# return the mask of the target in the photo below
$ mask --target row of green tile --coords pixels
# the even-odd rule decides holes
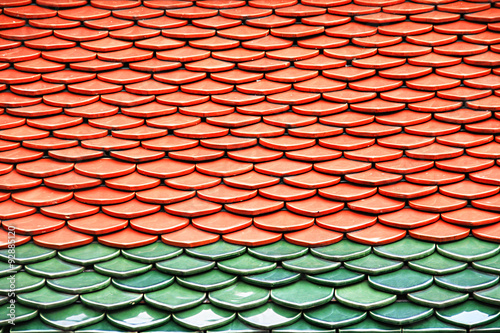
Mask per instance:
[[[191,309],[175,313],[170,313],[147,305],[141,304],[106,313],[76,303],[59,310],[39,311],[20,305],[16,306],[16,325],[5,328],[11,332],[24,333],[44,333],[65,331],[90,332],[154,331],[179,332],[214,330],[214,331],[253,332],[260,330],[274,330],[278,332],[290,332],[294,326],[297,331],[322,332],[337,329],[365,332],[375,331],[382,332],[436,332],[440,331],[453,332],[466,332],[462,329],[476,328],[479,332],[482,326],[483,331],[487,331],[486,325],[500,329],[500,308],[488,306],[476,301],[470,300],[460,305],[434,311],[434,310],[403,301],[368,312],[349,308],[333,301],[315,309],[304,311],[292,310],[273,303],[267,303],[253,309],[237,312],[222,309],[210,304],[202,304]]]

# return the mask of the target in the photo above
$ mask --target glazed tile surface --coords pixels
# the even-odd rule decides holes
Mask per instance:
[[[500,332],[500,136],[500,6],[495,1],[403,0],[0,0],[0,325],[3,331],[20,333],[95,332],[337,332]],[[16,303],[16,325],[9,325],[9,302]],[[10,265],[8,244],[15,244],[15,261]],[[16,276],[15,296],[7,277]]]

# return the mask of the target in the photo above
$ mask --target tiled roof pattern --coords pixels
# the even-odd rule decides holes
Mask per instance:
[[[17,276],[18,325],[4,329],[20,333],[144,331],[171,332],[207,331],[227,332],[439,332],[499,332],[498,256],[500,237],[500,5],[494,1],[412,0],[201,0],[0,0],[0,249],[0,274]],[[16,230],[18,265],[12,268],[5,262],[9,227]],[[8,307],[0,308],[0,327],[8,322]]]

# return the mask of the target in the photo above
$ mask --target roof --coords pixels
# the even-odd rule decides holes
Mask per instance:
[[[439,0],[203,0],[0,0],[0,277],[0,324],[5,332],[185,332],[367,333],[500,332],[500,165],[500,6],[495,2]],[[9,297],[16,301],[16,326],[11,325]],[[16,284],[13,296],[9,276],[15,276]]]

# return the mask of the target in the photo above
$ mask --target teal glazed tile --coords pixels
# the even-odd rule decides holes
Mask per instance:
[[[12,266],[11,264],[4,262],[0,262],[0,277],[7,276],[12,274],[16,274],[18,272],[22,269],[22,265],[13,264]]]
[[[144,333],[197,333],[201,333],[197,330],[195,330],[189,329],[178,324],[175,321],[171,320],[166,323],[160,326],[145,330]]]
[[[337,303],[331,303],[304,312],[304,317],[306,321],[323,328],[331,329],[354,325],[364,320],[367,316],[366,312],[350,308],[336,302]]]
[[[500,317],[500,308],[478,302],[474,300],[469,300],[469,301],[444,309],[438,309],[436,312],[437,317],[441,320],[451,324],[469,329],[491,323]]]
[[[220,240],[214,243],[198,247],[185,249],[186,253],[193,257],[199,258],[204,260],[215,261],[219,261],[232,258],[237,257],[241,255],[246,252],[246,247],[229,243]]]
[[[300,257],[304,255],[308,252],[308,248],[289,243],[284,240],[280,240],[277,242],[262,246],[250,248],[248,248],[248,253],[257,258],[264,260],[277,262],[296,258]]]
[[[238,317],[244,322],[252,326],[264,329],[272,329],[283,326],[290,325],[300,319],[301,315],[301,312],[296,310],[290,309],[272,303],[268,303],[259,307],[244,311],[238,313]]]
[[[370,287],[367,281],[363,281],[363,282],[345,287],[339,288],[335,290],[335,296],[338,302],[353,308],[364,310],[370,310],[386,306],[396,301],[397,297],[398,296],[376,290]]]
[[[65,293],[76,294],[81,294],[85,293],[92,292],[105,288],[111,283],[111,278],[97,273],[92,271],[86,271],[76,275],[55,279],[47,280],[47,285],[51,288],[57,291]]]
[[[401,327],[388,324],[374,320],[368,317],[366,319],[356,324],[345,327],[339,328],[339,333],[401,333]]]
[[[183,287],[176,283],[173,284],[163,289],[145,294],[144,297],[145,302],[155,307],[169,311],[180,311],[192,308],[202,303],[206,297],[205,293],[193,290]]]
[[[486,259],[494,256],[500,252],[500,245],[498,244],[484,241],[471,236],[458,241],[437,245],[438,252],[444,256],[457,260],[468,262],[471,262]]]
[[[209,304],[203,304],[194,308],[180,312],[174,313],[173,316],[174,321],[188,328],[200,330],[208,330],[226,325],[236,318],[236,314],[235,312],[215,307]]]
[[[444,322],[438,319],[436,315],[431,316],[422,321],[406,326],[402,329],[403,333],[466,333],[467,331],[463,328]]]
[[[427,274],[434,275],[445,275],[450,274],[461,271],[467,268],[467,263],[462,262],[450,259],[441,255],[437,253],[436,253],[424,258],[409,262],[408,265],[410,268]]]
[[[161,261],[167,260],[182,254],[183,250],[182,248],[168,245],[162,242],[156,242],[151,244],[135,248],[129,249],[122,249],[121,252],[124,257],[128,259],[145,263],[155,263]]]
[[[377,275],[391,272],[399,270],[403,266],[403,262],[385,258],[380,257],[374,254],[369,255],[361,258],[348,261],[344,262],[344,266],[349,269],[358,272],[365,274],[372,275]]]
[[[111,285],[106,288],[95,292],[85,294],[80,296],[81,302],[87,306],[100,309],[107,310],[114,310],[126,307],[129,307],[140,302],[142,298],[142,294],[133,293],[124,291],[116,288],[112,285]]]
[[[301,274],[287,270],[283,268],[276,268],[276,269],[263,273],[254,275],[244,276],[241,277],[242,281],[259,286],[269,288],[273,288],[282,286],[287,285],[296,281],[300,279]]]
[[[90,325],[79,329],[74,332],[77,333],[123,333],[127,331],[118,327],[111,324],[107,318],[106,318],[101,321],[95,324]]]
[[[285,261],[282,263],[283,267],[289,270],[300,273],[311,274],[318,274],[328,272],[336,269],[340,266],[339,262],[330,261],[307,254],[307,255],[298,258]]]
[[[292,284],[274,289],[271,292],[271,298],[276,304],[295,309],[303,310],[319,306],[328,303],[333,298],[334,292],[334,288],[314,284],[305,280],[301,280]]]
[[[76,265],[68,263],[58,258],[51,258],[51,259],[31,264],[25,266],[25,270],[30,274],[46,278],[57,278],[69,276],[77,274],[83,272],[84,268],[83,266]]]
[[[80,304],[75,304],[59,309],[55,309],[41,312],[40,315],[41,320],[47,324],[66,331],[73,330],[93,324],[94,324],[104,319],[105,314],[101,311],[92,309]]]
[[[25,272],[20,272],[15,275],[15,293],[22,293],[29,292],[37,290],[41,288],[45,285],[45,279],[43,278],[31,275]],[[0,279],[0,295],[7,295],[11,290],[11,279],[6,277]]]
[[[425,319],[431,316],[434,312],[433,308],[426,307],[409,302],[397,302],[390,305],[377,309],[370,311],[370,316],[379,321],[392,325],[397,325],[402,326],[411,324]]]
[[[408,238],[408,237],[398,241],[390,244],[379,246],[373,248],[374,253],[380,256],[385,257],[390,259],[406,261],[420,259],[428,256],[435,252],[435,244],[427,242],[420,241],[413,238]]]
[[[187,276],[197,274],[211,270],[215,266],[215,262],[211,261],[202,260],[185,255],[181,255],[164,261],[158,262],[155,265],[157,269],[165,273],[173,275]]]
[[[478,271],[471,268],[459,272],[444,276],[435,277],[435,283],[439,286],[448,289],[461,292],[471,292],[488,288],[498,283],[499,277],[495,275]]]
[[[217,267],[221,270],[225,272],[230,274],[241,275],[250,275],[263,273],[271,271],[277,267],[276,263],[272,262],[264,261],[260,259],[254,257],[248,254],[242,254],[244,255],[230,259],[225,260],[217,263]]]
[[[316,326],[301,318],[296,322],[286,326],[273,329],[273,332],[278,333],[335,333],[335,329],[331,329],[323,328]]]
[[[126,330],[137,331],[141,331],[162,325],[168,321],[171,315],[166,312],[147,305],[140,304],[138,305],[128,307],[107,313],[107,319],[114,325]]]
[[[342,267],[333,271],[315,275],[305,275],[306,279],[316,284],[324,285],[332,287],[340,287],[350,285],[359,282],[363,281],[365,279],[365,275],[349,270]]]
[[[216,291],[210,292],[208,296],[211,303],[219,307],[235,311],[241,311],[256,307],[265,304],[268,300],[270,295],[269,290],[255,286],[242,282],[238,282],[232,285]]]
[[[356,259],[367,255],[371,252],[372,248],[369,246],[353,242],[347,239],[344,239],[339,242],[329,245],[323,247],[311,248],[311,253],[316,256],[325,259],[336,261],[346,261]]]
[[[413,302],[421,305],[436,308],[443,308],[464,302],[470,297],[467,293],[462,293],[442,288],[434,284],[426,289],[409,294],[407,296],[408,299]]]
[[[235,275],[228,274],[219,270],[213,270],[203,273],[196,275],[189,276],[185,277],[177,277],[176,279],[179,284],[185,287],[196,290],[206,292],[220,289],[235,283],[238,277]]]
[[[498,274],[500,274],[500,255],[496,255],[494,256],[483,260],[472,262],[472,265],[475,269],[489,273]]]
[[[371,287],[389,293],[401,295],[421,290],[430,286],[433,282],[433,276],[408,269],[401,268],[400,270],[385,274],[368,277],[368,281]]]
[[[105,262],[99,263],[94,265],[94,270],[99,273],[108,276],[115,278],[125,278],[134,276],[142,274],[148,271],[152,268],[152,264],[145,264],[133,261],[120,256]]]
[[[101,262],[110,260],[120,255],[120,251],[121,250],[105,246],[99,243],[93,243],[80,247],[59,251],[57,253],[60,258],[66,261],[74,264],[86,266],[95,264]]]
[[[0,325],[3,326],[11,323],[12,317],[11,318],[12,310],[12,305],[14,305],[15,313],[15,319],[14,323],[20,323],[28,321],[34,319],[38,314],[38,310],[18,304],[8,302],[10,303],[0,306]]]
[[[268,333],[269,331],[264,329],[258,328],[248,325],[237,318],[230,323],[226,325],[216,328],[207,330],[206,332],[209,333]]]
[[[474,298],[479,301],[497,306],[500,306],[500,285],[496,285],[487,289],[479,291],[475,291],[473,294]]]
[[[488,324],[482,326],[474,327],[468,331],[471,333],[496,333],[500,331],[500,319],[496,319],[496,320]]]
[[[63,333],[64,331],[60,329],[48,325],[41,321],[39,317],[36,317],[30,320],[20,323],[16,323],[16,325],[10,327],[10,332],[15,333]]]
[[[171,275],[163,273],[157,270],[152,270],[140,275],[127,278],[112,278],[112,284],[116,287],[122,290],[131,292],[140,293],[145,293],[155,291],[166,287],[173,283],[175,278]]]
[[[35,291],[20,294],[16,295],[17,301],[22,304],[34,308],[45,309],[49,309],[56,308],[68,305],[77,301],[79,295],[66,294],[58,292],[46,286]]]
[[[16,246],[15,251],[15,260],[17,264],[22,264],[22,265],[44,261],[57,255],[57,251],[55,250],[46,248],[38,246],[32,243],[27,243],[20,246]],[[9,249],[2,249],[0,252],[0,259],[6,262],[9,260]]]

